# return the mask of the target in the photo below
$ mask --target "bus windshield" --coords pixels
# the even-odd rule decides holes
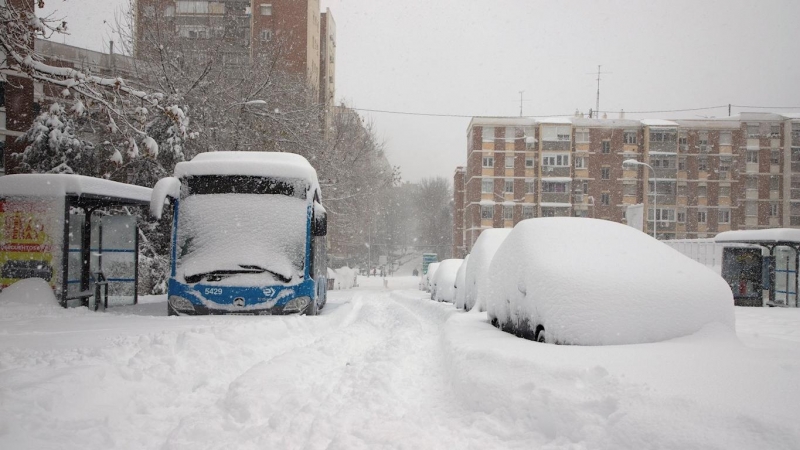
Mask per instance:
[[[193,177],[186,181],[186,195],[179,204],[177,251],[177,279],[190,284],[199,282],[223,285],[248,285],[259,286],[279,284],[293,285],[303,281],[304,271],[308,214],[304,183],[299,181],[266,179],[253,177]]]

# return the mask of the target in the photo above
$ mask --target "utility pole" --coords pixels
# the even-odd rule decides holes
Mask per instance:
[[[609,72],[601,72],[601,65],[598,65],[596,76],[597,83],[596,106],[594,112],[598,119],[600,117],[599,101],[600,99],[600,88],[601,74],[612,74]],[[587,73],[593,75],[595,73]]]

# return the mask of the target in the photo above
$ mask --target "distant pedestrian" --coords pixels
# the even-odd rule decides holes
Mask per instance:
[[[415,277],[419,275],[419,272],[417,268],[414,268],[412,273]]]

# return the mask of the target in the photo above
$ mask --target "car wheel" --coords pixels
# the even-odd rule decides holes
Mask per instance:
[[[176,310],[171,306],[173,305],[168,304],[168,316],[177,316],[179,315]]]
[[[536,339],[536,341],[542,343],[546,343],[545,331],[544,327],[541,326],[537,328]]]

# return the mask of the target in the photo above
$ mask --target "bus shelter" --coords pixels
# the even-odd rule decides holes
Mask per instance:
[[[97,178],[64,174],[20,174],[0,176],[0,288],[4,288],[20,279],[38,277],[49,282],[62,306],[105,306],[137,303],[138,257],[138,228],[135,216],[124,211],[124,207],[136,207],[149,206],[152,189]]]
[[[731,231],[719,233],[714,239],[716,243],[727,244],[731,243],[756,245],[761,248],[746,248],[726,247],[723,252],[722,275],[731,286],[736,304],[740,306],[765,306],[798,307],[798,267],[800,267],[800,229],[776,228],[772,229]]]

